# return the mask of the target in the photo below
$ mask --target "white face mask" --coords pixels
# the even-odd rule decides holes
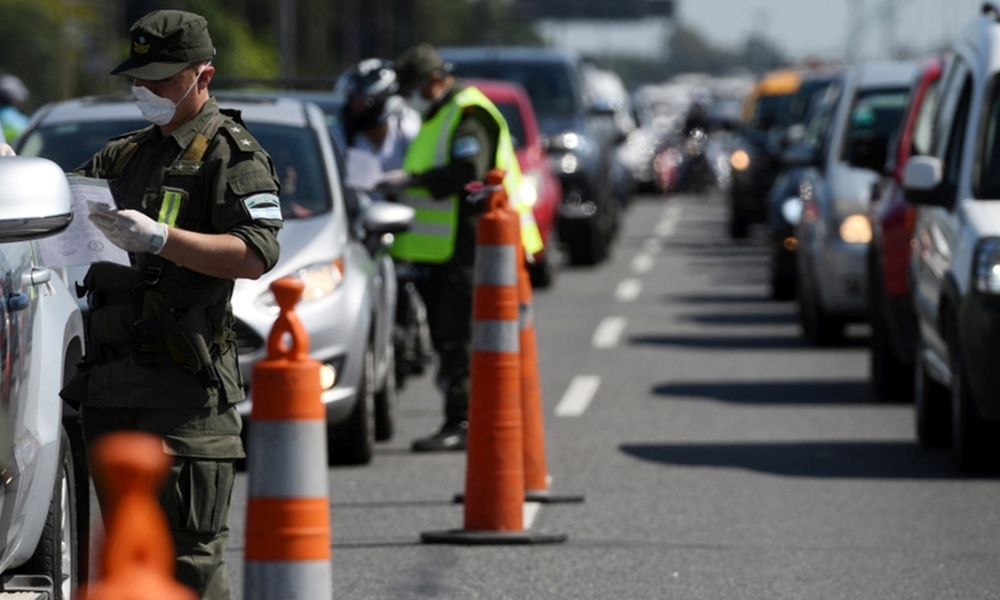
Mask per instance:
[[[197,83],[201,74],[205,69],[207,65],[200,69],[194,80],[181,98],[176,103],[169,99],[157,95],[143,86],[132,85],[132,94],[136,99],[137,106],[145,119],[159,126],[164,126],[171,122],[174,117],[177,107],[188,95]]]
[[[422,115],[430,108],[434,101],[426,99],[421,93],[420,89],[414,91],[409,95],[408,100],[409,105],[415,110]]]

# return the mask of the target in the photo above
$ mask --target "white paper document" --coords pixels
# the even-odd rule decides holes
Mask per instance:
[[[353,148],[349,148],[347,153],[346,162],[346,186],[364,190],[374,190],[376,183],[383,177],[383,172],[379,158],[370,152]]]
[[[112,211],[116,209],[107,180],[70,175],[68,179],[72,193],[72,205],[74,217],[68,228],[54,236],[41,239],[38,243],[41,263],[49,267],[64,267],[83,266],[100,260],[125,265],[130,265],[128,254],[110,242],[104,235],[88,218],[89,211]]]

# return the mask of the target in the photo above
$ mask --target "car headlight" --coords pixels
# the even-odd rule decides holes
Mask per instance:
[[[287,275],[303,282],[305,287],[300,302],[307,302],[317,300],[328,296],[338,289],[344,280],[344,263],[342,258],[338,258],[332,261],[313,264],[299,269]],[[272,292],[268,290],[259,296],[258,301],[273,312],[279,310]]]
[[[539,179],[537,175],[531,174],[523,174],[519,188],[519,201],[525,205],[532,207],[537,203],[539,195],[538,191],[539,185]]]
[[[579,166],[579,159],[572,153],[565,153],[559,160],[559,170],[566,174],[571,174],[575,172]]]
[[[733,169],[740,171],[747,169],[750,165],[750,156],[744,149],[737,149],[730,154],[730,164]]]
[[[990,238],[980,241],[976,248],[974,264],[975,291],[986,294],[1000,294],[1000,238]]]
[[[786,222],[793,227],[799,224],[802,218],[804,204],[801,198],[797,196],[790,196],[783,201],[781,205],[781,212],[782,216]]]
[[[872,230],[869,220],[866,215],[860,214],[853,214],[844,219],[839,228],[839,233],[842,240],[847,243],[856,244],[866,244],[870,242],[872,237]]]

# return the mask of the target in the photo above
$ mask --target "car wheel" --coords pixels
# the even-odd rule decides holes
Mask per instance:
[[[883,297],[880,276],[876,273],[869,280],[869,321],[871,326],[870,345],[870,375],[873,389],[877,397],[886,400],[906,401],[912,397],[912,385],[915,378],[910,366],[899,359],[891,345],[883,308]]]
[[[528,272],[532,287],[538,289],[546,289],[552,286],[555,276],[555,269],[549,257],[550,252],[546,251],[536,258],[535,262],[528,263]]]
[[[827,314],[821,306],[814,287],[806,281],[809,276],[802,272],[798,279],[799,317],[804,336],[811,344],[819,346],[827,346],[835,344],[843,338],[844,330],[844,322],[840,319]]]
[[[362,372],[358,385],[358,390],[354,408],[347,421],[330,429],[328,439],[330,464],[366,464],[370,462],[374,453],[375,431],[375,423],[374,356],[369,346],[364,353]]]
[[[385,380],[381,390],[375,394],[374,401],[375,432],[374,436],[376,441],[385,441],[391,439],[395,431],[395,423],[397,400],[398,396],[397,391],[395,359],[395,351],[390,347],[388,351]]]
[[[75,473],[69,436],[63,430],[60,442],[60,457],[54,490],[49,509],[39,542],[31,559],[16,571],[28,574],[45,574],[51,577],[54,586],[55,600],[70,600],[79,584],[80,563],[79,542],[77,535],[77,511]]]
[[[607,233],[602,226],[600,217],[595,216],[586,222],[569,243],[569,252],[571,262],[576,265],[595,265],[607,256],[609,242]]]
[[[951,388],[951,442],[953,462],[957,468],[963,471],[975,471],[985,466],[988,454],[986,424],[976,413],[966,375],[957,349],[952,349],[951,356],[952,381]]]
[[[784,250],[780,246],[781,241],[773,241],[770,265],[770,295],[771,299],[781,301],[794,299],[796,295],[796,286],[795,279],[782,271],[783,255]]]
[[[928,375],[923,358],[924,344],[918,332],[914,362],[914,375],[913,392],[916,436],[921,445],[932,447],[939,447],[947,445],[949,441],[950,425],[949,399],[945,389]]]
[[[748,234],[748,224],[746,218],[734,209],[732,210],[729,221],[729,234],[731,239],[745,239]]]

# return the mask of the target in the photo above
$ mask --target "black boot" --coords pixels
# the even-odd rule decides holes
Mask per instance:
[[[427,437],[417,439],[412,442],[412,451],[417,452],[461,451],[466,449],[467,430],[468,426],[467,422],[449,423],[446,422],[439,431],[432,435]]]

